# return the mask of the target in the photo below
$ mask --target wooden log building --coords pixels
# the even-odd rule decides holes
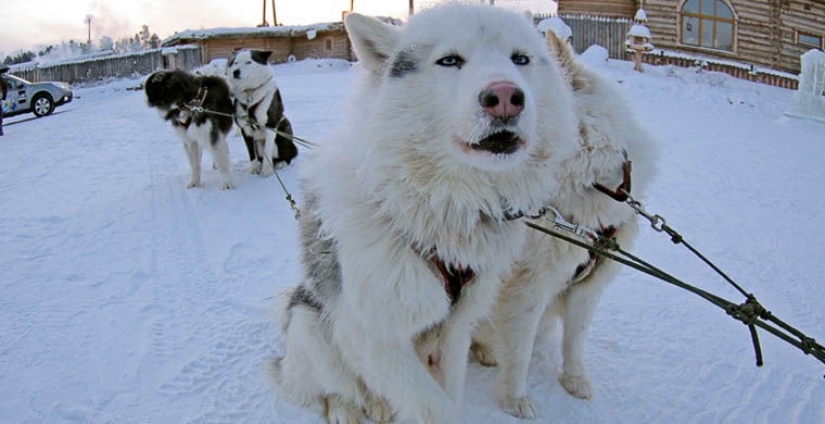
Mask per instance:
[[[342,22],[329,23],[301,26],[285,26],[238,28],[217,28],[201,30],[186,30],[162,40],[161,47],[171,47],[183,45],[195,45],[200,47],[202,63],[206,64],[216,59],[228,59],[236,49],[255,49],[270,50],[274,52],[268,61],[272,63],[281,63],[293,58],[297,60],[312,58],[334,58],[353,61],[352,51],[346,31]]]
[[[740,62],[796,74],[800,72],[800,56],[811,49],[825,49],[825,0],[558,0],[558,14],[562,16],[571,15],[584,15],[632,19],[637,9],[641,6],[646,12],[648,20],[647,25],[653,36],[652,42],[657,48]]]

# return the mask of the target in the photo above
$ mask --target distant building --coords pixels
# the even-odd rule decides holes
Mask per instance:
[[[299,60],[310,58],[336,58],[350,61],[354,59],[346,31],[342,22],[329,23],[301,26],[285,26],[238,28],[218,28],[199,30],[186,30],[162,40],[161,46],[165,48],[183,45],[196,45],[200,47],[202,63],[206,64],[213,60],[229,58],[235,50],[248,48],[274,51],[269,60],[274,63],[282,63],[292,58]]]
[[[825,49],[825,2],[820,0],[599,0],[558,0],[558,15],[584,15],[633,19],[636,10],[643,7],[647,15],[649,28],[658,48],[741,62],[792,73],[800,73],[800,55],[811,49]]]

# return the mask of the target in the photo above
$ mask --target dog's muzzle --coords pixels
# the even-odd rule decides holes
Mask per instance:
[[[495,154],[511,154],[515,152],[524,144],[521,138],[515,133],[511,131],[500,131],[484,138],[475,143],[470,144],[473,150],[489,152]]]

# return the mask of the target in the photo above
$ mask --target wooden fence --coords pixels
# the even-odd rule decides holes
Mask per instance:
[[[609,58],[624,60],[626,35],[633,24],[631,20],[602,17],[578,15],[558,15],[572,30],[572,42],[574,49],[578,52],[583,52],[592,45],[598,45],[607,49]],[[536,22],[554,16],[547,14],[538,14],[533,17]]]
[[[683,67],[695,67],[699,66],[708,71],[725,73],[734,77],[762,83],[783,88],[796,89],[799,83],[798,77],[782,72],[764,69],[745,64],[672,52],[657,50],[643,55],[643,62],[653,65],[673,65]],[[558,16],[572,29],[572,42],[574,49],[578,52],[583,52],[592,45],[598,45],[607,48],[610,59],[627,60],[633,60],[633,53],[627,53],[625,45],[626,35],[633,24],[631,20],[592,16],[572,15]],[[533,19],[537,22],[555,15],[535,15]]]
[[[169,67],[168,55],[176,55],[175,66],[180,69],[189,70],[199,67],[201,63],[200,47],[194,46],[180,46],[173,49],[157,49],[100,57],[71,60],[46,64],[28,63],[11,66],[10,73],[34,82],[41,81],[60,81],[72,84],[97,82],[115,78],[131,77],[147,75],[157,70]]]

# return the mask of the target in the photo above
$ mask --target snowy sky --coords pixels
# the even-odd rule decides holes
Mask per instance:
[[[68,0],[10,1],[6,0],[2,8],[3,23],[0,27],[0,57],[23,49],[27,50],[71,40],[86,41],[89,36],[89,27],[86,22],[86,16],[92,15],[91,38],[96,44],[103,35],[115,39],[136,34],[144,24],[163,39],[181,30],[217,27],[243,27],[259,25],[262,17],[262,2],[255,0],[228,1],[222,0],[147,0],[133,1],[111,0]],[[286,25],[307,24],[340,20],[342,10],[349,10],[350,0],[276,0],[278,21]],[[408,8],[408,0],[354,0],[355,10],[362,13],[384,15],[405,18]],[[495,4],[539,12],[555,11],[555,3],[550,0],[498,0]],[[443,0],[416,0],[415,7],[421,9]],[[266,0],[268,23],[272,23],[271,0]]]

